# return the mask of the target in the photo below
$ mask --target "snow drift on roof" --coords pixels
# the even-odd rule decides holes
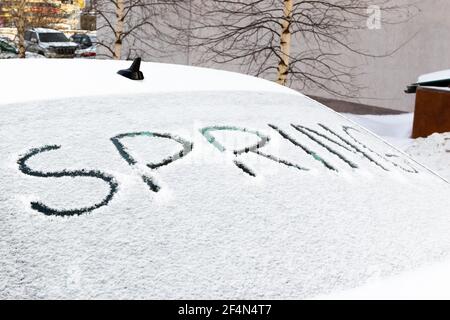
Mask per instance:
[[[146,79],[142,81],[131,81],[116,74],[118,70],[127,68],[131,65],[131,61],[88,60],[82,59],[67,60],[51,59],[32,59],[0,61],[0,89],[0,104],[28,101],[44,100],[61,98],[100,95],[112,95],[161,92],[224,91],[240,90],[244,91],[283,92],[301,95],[297,92],[269,81],[236,73],[196,67],[188,67],[176,65],[143,62],[141,67]]]
[[[450,69],[448,70],[444,70],[427,74],[423,75],[421,75],[418,79],[418,83],[436,81],[450,79]]]

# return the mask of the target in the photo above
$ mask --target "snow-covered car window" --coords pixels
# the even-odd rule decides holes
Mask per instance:
[[[447,182],[363,128],[303,96],[283,93],[235,91],[224,92],[204,91],[85,97],[2,105],[0,112],[0,202],[2,209],[0,232],[7,245],[0,248],[1,277],[7,284],[1,294],[9,296],[67,297],[81,291],[84,297],[123,297],[194,298],[200,295],[205,298],[306,298],[360,285],[375,277],[388,276],[443,257],[450,253],[449,186]]]

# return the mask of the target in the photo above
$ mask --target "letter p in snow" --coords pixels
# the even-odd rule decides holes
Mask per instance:
[[[158,168],[169,164],[177,160],[182,158],[192,151],[193,143],[192,143],[181,138],[167,133],[159,133],[146,131],[142,132],[135,132],[120,134],[110,139],[122,157],[128,164],[134,168],[138,165],[138,161],[133,157],[122,141],[122,139],[142,136],[152,138],[159,138],[172,140],[179,143],[183,148],[174,154],[167,157],[156,163],[146,163],[145,166],[152,170],[156,170]],[[148,185],[151,191],[156,192],[160,191],[160,186],[155,181],[153,177],[144,173],[140,173],[143,181]]]

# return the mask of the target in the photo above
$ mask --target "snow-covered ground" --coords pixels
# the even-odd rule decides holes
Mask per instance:
[[[117,75],[116,70],[130,66],[129,62],[32,59],[24,61],[0,61],[0,89],[0,298],[309,298],[364,286],[373,278],[385,279],[450,259],[450,187],[447,182],[374,134],[299,93],[263,80],[228,72],[152,63],[143,64],[144,82],[134,82]]]
[[[345,116],[370,130],[378,135],[388,142],[402,150],[413,158],[431,169],[450,181],[450,133],[438,134],[434,134],[426,138],[410,139],[411,135],[413,122],[413,113],[408,114],[394,115],[357,115],[345,114]]]
[[[431,168],[445,178],[450,181],[450,133],[445,133],[443,134],[434,134],[427,138],[420,138],[415,140],[405,151],[415,159]]]
[[[394,115],[363,115],[343,114],[349,119],[363,126],[373,132],[400,149],[404,150],[414,141],[410,139],[412,131],[413,115],[412,113],[404,113],[406,114]]]
[[[15,59],[19,56],[17,54],[9,53],[0,53],[0,59]],[[38,59],[42,58],[46,58],[43,56],[35,53],[27,52],[26,53],[26,58],[29,59],[34,58],[32,59],[38,58]]]

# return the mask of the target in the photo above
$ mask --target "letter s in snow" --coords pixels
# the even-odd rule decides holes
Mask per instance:
[[[103,206],[106,206],[112,199],[118,188],[118,184],[116,180],[112,175],[96,170],[89,170],[85,169],[75,170],[65,170],[54,172],[44,172],[31,169],[26,163],[31,158],[41,153],[60,149],[61,146],[53,145],[48,145],[43,147],[30,149],[25,155],[21,156],[17,162],[19,165],[19,170],[23,173],[31,176],[44,178],[81,177],[90,177],[102,180],[108,184],[110,189],[109,193],[102,201],[91,206],[77,209],[63,210],[51,208],[41,202],[31,202],[31,208],[46,215],[67,216],[79,215],[90,212]]]

